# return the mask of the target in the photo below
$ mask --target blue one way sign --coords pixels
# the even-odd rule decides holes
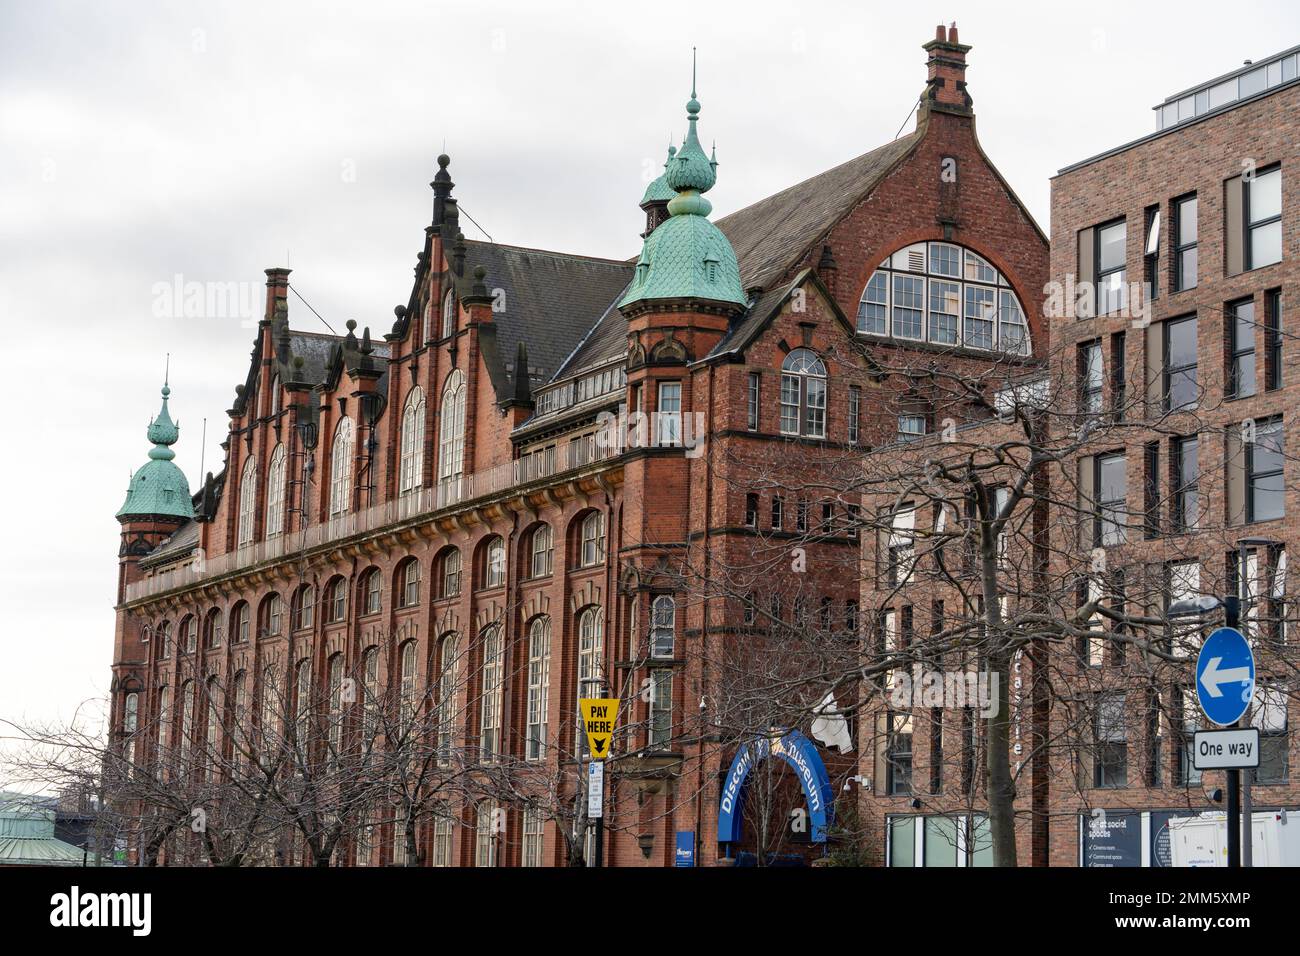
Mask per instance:
[[[1255,662],[1249,643],[1240,631],[1234,628],[1223,627],[1215,630],[1205,641],[1199,653],[1196,670],[1196,680],[1199,703],[1207,718],[1217,725],[1226,726],[1236,723],[1249,707],[1255,691]]]

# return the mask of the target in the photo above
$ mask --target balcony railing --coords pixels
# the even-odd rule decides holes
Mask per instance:
[[[126,586],[124,600],[130,602],[280,558],[290,553],[307,551],[329,543],[429,515],[480,498],[491,496],[542,479],[561,476],[617,455],[623,450],[617,447],[603,447],[589,437],[569,442],[555,457],[530,456],[509,461],[475,473],[440,479],[433,487],[419,487],[391,500],[357,511],[333,515],[302,530],[275,536],[207,559],[199,552],[189,566],[164,570]]]

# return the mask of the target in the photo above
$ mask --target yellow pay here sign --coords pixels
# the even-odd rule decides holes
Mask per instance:
[[[596,759],[603,760],[609,756],[619,702],[618,698],[580,698],[580,710],[591,755]]]

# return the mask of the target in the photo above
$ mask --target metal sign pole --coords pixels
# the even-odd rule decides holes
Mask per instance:
[[[1232,868],[1241,868],[1241,806],[1240,769],[1233,768],[1226,770],[1227,809],[1227,846],[1228,854],[1227,867]],[[1228,628],[1238,629],[1240,622],[1240,601],[1237,596],[1229,595],[1224,599],[1225,623]]]

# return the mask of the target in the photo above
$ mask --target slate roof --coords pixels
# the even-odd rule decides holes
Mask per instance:
[[[480,264],[486,269],[485,282],[489,290],[501,288],[505,296],[504,311],[494,314],[497,360],[503,373],[506,362],[513,363],[520,339],[526,342],[529,365],[540,370],[537,381],[548,381],[583,338],[596,325],[629,282],[633,267],[630,262],[566,254],[466,239],[466,277]]]
[[[770,311],[786,292],[788,283],[781,282],[788,269],[840,219],[872,191],[894,163],[906,155],[924,133],[914,132],[786,189],[718,220],[715,224],[726,235],[738,257],[743,288],[764,290],[711,353],[716,355],[738,348],[766,319]],[[579,371],[615,360],[625,352],[627,320],[611,304],[569,357],[557,369],[551,380],[561,380]]]
[[[814,243],[819,242],[835,223],[871,192],[891,167],[911,150],[925,133],[919,130],[808,179],[718,220],[716,224],[730,241],[739,261],[743,289],[767,288],[781,277]]]

